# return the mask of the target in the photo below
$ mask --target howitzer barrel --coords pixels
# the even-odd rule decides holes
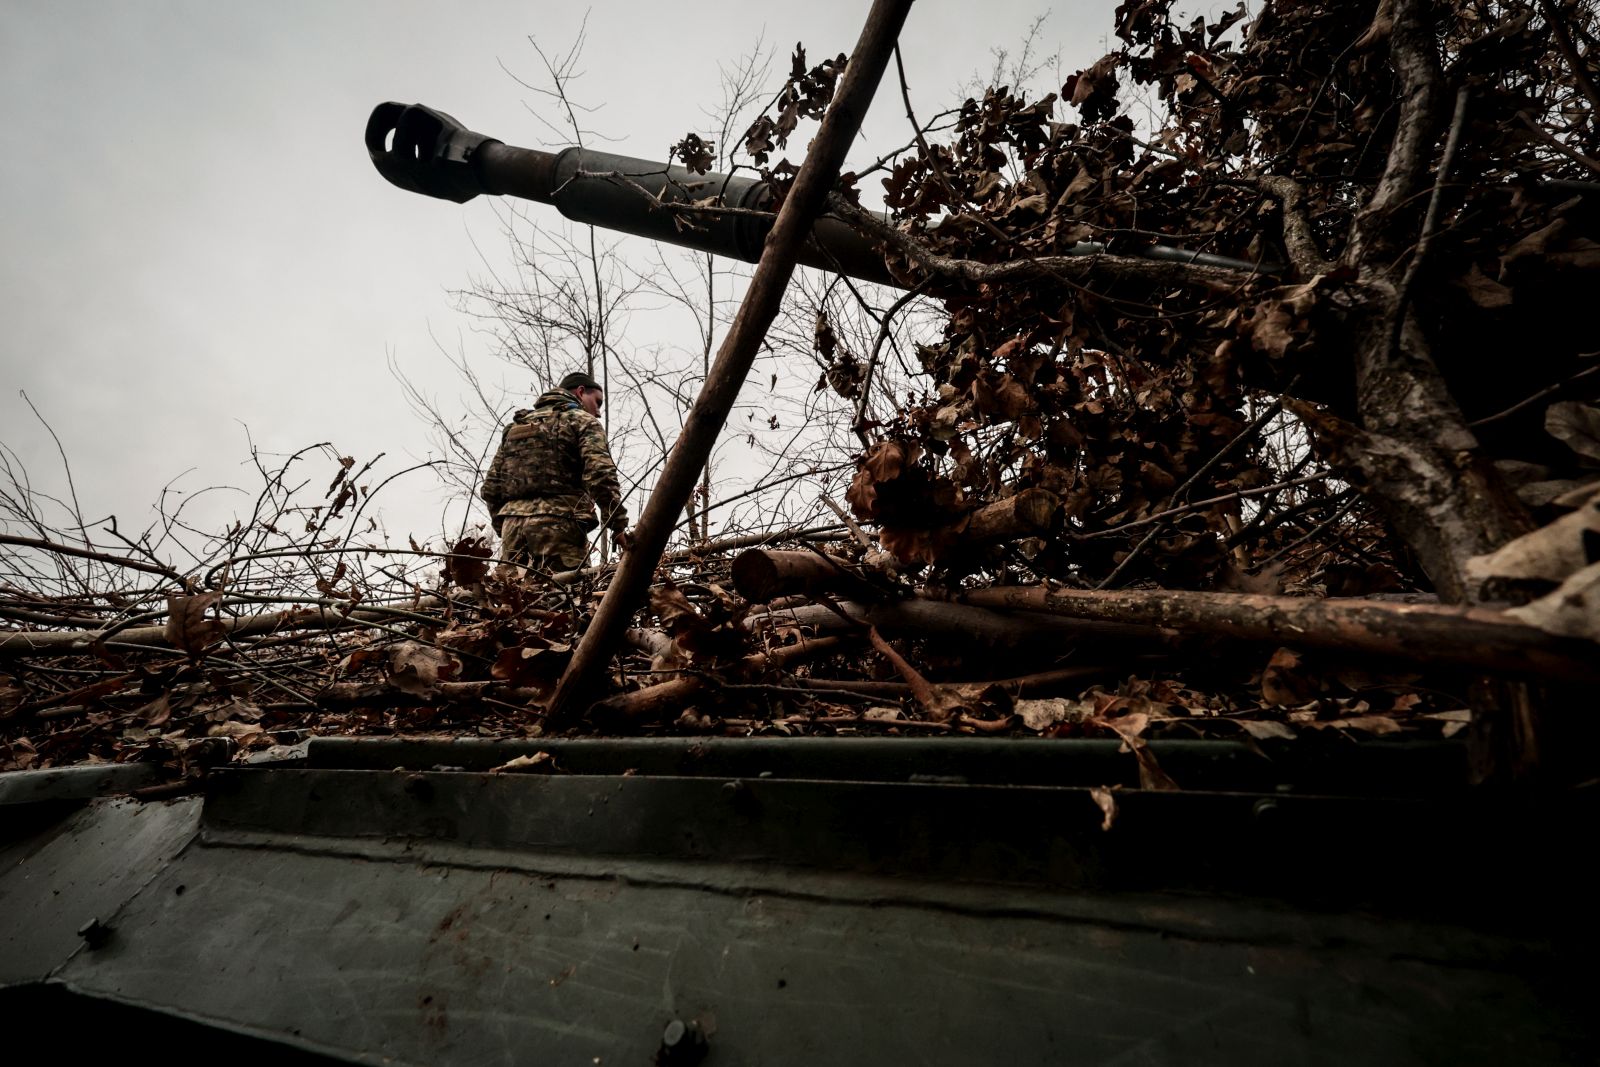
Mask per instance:
[[[388,102],[374,108],[364,135],[371,160],[385,178],[402,189],[463,204],[480,194],[507,195],[553,205],[571,220],[722,256],[756,262],[774,220],[772,188],[757,179],[715,173],[697,174],[681,166],[574,147],[555,153],[515,147],[468,129],[448,114],[423,106]],[[903,289],[907,283],[892,276],[875,245],[841,220],[825,214],[814,221],[811,237],[797,259],[805,265]],[[1282,267],[1159,244],[1123,253],[1141,258],[1181,262],[1248,273],[1277,274]],[[1061,251],[1068,256],[1100,256],[1109,250],[1101,242],[1080,242]]]
[[[716,173],[695,174],[684,167],[576,147],[553,153],[512,146],[470,130],[449,115],[426,107],[391,102],[377,105],[368,122],[365,139],[373,164],[388,181],[403,189],[463,204],[479,194],[507,195],[553,205],[568,219],[748,262],[757,262],[772,221],[772,189],[759,180]],[[840,220],[825,215],[814,222],[812,236],[798,260],[806,265],[884,284],[898,285],[873,245]],[[723,212],[685,208],[724,208]]]

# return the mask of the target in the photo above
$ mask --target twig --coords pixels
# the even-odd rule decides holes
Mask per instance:
[[[871,539],[849,513],[829,496],[824,495],[819,499],[840,518],[860,545],[865,548],[870,548],[872,543]]]
[[[1432,243],[1437,230],[1442,193],[1451,171],[1465,121],[1467,107],[1470,100],[1470,87],[1464,85],[1457,91],[1451,123],[1425,214],[1416,249],[1404,275],[1399,289],[1395,317],[1395,344],[1406,313],[1413,285],[1432,248]]]
[[[1510,417],[1545,398],[1560,391],[1577,382],[1600,372],[1600,364],[1585,369],[1562,381],[1546,387],[1500,412],[1475,420],[1467,425],[1475,429]]]
[[[1563,17],[1549,0],[1539,0],[1540,10],[1546,24],[1551,30],[1558,46],[1575,80],[1591,107],[1590,120],[1600,119],[1600,92],[1589,75],[1586,64],[1578,54]]]
[[[147,563],[90,549],[61,544],[40,538],[31,538],[0,534],[0,544],[34,548],[57,554],[89,559],[114,565],[128,569],[158,575],[183,584],[185,579],[171,568]]]
[[[1072,536],[1074,540],[1085,541],[1111,536],[1128,530],[1215,505],[1241,499],[1246,499],[1324,480],[1334,476],[1330,473],[1318,473],[1250,489],[1242,490],[1194,502],[1103,530]]]
[[[864,448],[869,444],[864,425],[866,408],[869,402],[871,384],[885,341],[889,339],[894,318],[902,309],[921,294],[926,286],[926,280],[918,283],[898,298],[884,313],[868,360],[864,370],[853,418],[853,427]]]
[[[1281,396],[1267,406],[1255,419],[1187,479],[1169,498],[1169,505],[1182,499],[1191,487],[1212,470],[1240,444],[1252,437],[1282,410],[1283,402]],[[1161,524],[1155,524],[1150,531],[1095,588],[1100,589],[1108,588],[1157,536],[1162,528]],[[1288,389],[1293,389],[1299,381],[1298,375],[1289,385]]]
[[[1323,255],[1316,241],[1304,204],[1304,192],[1299,183],[1288,177],[1269,175],[1258,179],[1256,185],[1279,201],[1283,218],[1283,238],[1290,260],[1302,277],[1308,278],[1327,272],[1332,266]]]
[[[1600,174],[1600,162],[1577,151],[1541,127],[1526,113],[1518,113],[1518,119],[1526,127],[1543,143],[1592,171]]]

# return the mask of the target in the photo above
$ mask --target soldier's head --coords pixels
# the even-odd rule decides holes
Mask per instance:
[[[604,402],[604,390],[593,377],[583,372],[573,372],[564,377],[559,384],[559,388],[573,394],[583,408],[592,415],[598,417]]]

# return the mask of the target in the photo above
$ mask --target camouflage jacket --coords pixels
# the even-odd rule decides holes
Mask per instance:
[[[601,422],[582,408],[570,392],[553,388],[540,396],[533,409],[518,411],[503,436],[501,445],[483,481],[480,495],[496,517],[546,515],[576,519],[587,530],[599,525],[593,510],[597,505],[608,526],[617,530],[626,527],[617,472]]]

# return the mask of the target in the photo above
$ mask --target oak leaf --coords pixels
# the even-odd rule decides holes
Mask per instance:
[[[214,590],[192,596],[167,596],[169,614],[164,633],[166,641],[172,646],[197,658],[204,649],[218,642],[227,630],[222,621],[206,617],[206,612],[223,599],[223,592]]]

